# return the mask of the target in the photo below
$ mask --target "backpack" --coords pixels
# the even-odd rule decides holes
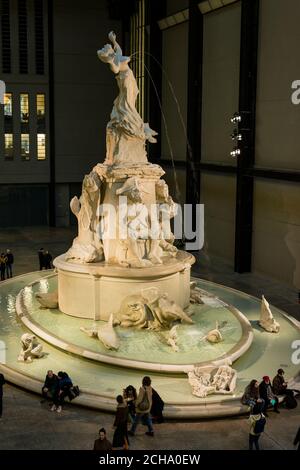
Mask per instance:
[[[145,411],[149,409],[150,407],[150,405],[148,397],[147,390],[144,390],[144,395],[142,401],[138,404],[137,409],[141,411]]]
[[[297,402],[294,396],[288,395],[284,398],[284,399],[283,403],[287,409],[293,409],[297,407]]]
[[[264,430],[266,422],[266,418],[261,415],[260,419],[255,422],[255,425],[253,431],[256,434],[260,434],[265,431]]]

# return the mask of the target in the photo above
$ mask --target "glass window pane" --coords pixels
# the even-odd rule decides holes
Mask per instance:
[[[4,116],[8,116],[11,117],[12,115],[12,93],[5,93],[4,96]]]
[[[44,117],[45,115],[45,94],[37,94],[36,100],[37,108],[37,117],[40,118]]]
[[[6,159],[12,159],[13,157],[13,134],[5,134],[5,140],[4,138],[5,148],[4,152],[5,158]]]
[[[23,123],[28,123],[29,121],[29,95],[27,94],[21,94],[20,97],[20,103],[21,121]]]
[[[44,160],[46,157],[46,135],[44,134],[37,134],[37,156],[38,160]]]
[[[30,156],[29,138],[29,134],[21,134],[21,157],[25,160],[29,160]]]

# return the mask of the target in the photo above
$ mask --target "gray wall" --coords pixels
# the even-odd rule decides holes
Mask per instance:
[[[54,39],[55,95],[55,143],[56,165],[56,179],[58,183],[81,181],[85,173],[88,173],[97,162],[102,162],[105,157],[105,132],[106,124],[109,120],[113,102],[118,93],[114,77],[106,65],[99,61],[96,51],[108,42],[107,33],[112,30],[119,32],[119,23],[109,20],[108,16],[107,5],[105,1],[87,0],[83,4],[82,0],[54,0]]]

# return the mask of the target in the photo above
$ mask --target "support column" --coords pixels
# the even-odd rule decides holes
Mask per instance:
[[[235,271],[241,273],[251,271],[252,251],[252,230],[253,208],[253,191],[254,183],[253,179],[249,174],[249,169],[253,169],[255,160],[255,122],[256,100],[257,66],[258,30],[259,0],[242,0],[241,25],[240,75],[239,94],[239,110],[242,120],[239,125],[239,131],[242,135],[242,140],[239,145],[241,153],[238,157],[237,166],[236,209],[235,255]]]
[[[195,205],[200,202],[200,170],[199,165],[201,158],[201,130],[202,108],[202,76],[203,54],[203,17],[198,6],[199,0],[189,0],[189,23],[188,46],[188,94],[187,117],[187,136],[188,140],[187,149],[186,172],[186,203]],[[195,224],[195,212],[193,209],[193,227]]]

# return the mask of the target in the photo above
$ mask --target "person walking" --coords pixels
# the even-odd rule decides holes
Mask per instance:
[[[133,423],[134,418],[136,413],[135,408],[135,404],[137,397],[136,389],[132,385],[128,385],[123,391],[123,397],[124,399],[127,404],[129,415],[130,421]]]
[[[5,279],[6,266],[7,258],[5,255],[5,253],[1,253],[0,256],[0,277],[1,281],[4,281]]]
[[[259,390],[260,396],[264,401],[264,409],[263,409],[265,416],[268,416],[267,413],[268,406],[272,405],[274,410],[276,413],[280,413],[279,409],[278,411],[279,402],[277,396],[274,394],[272,390],[269,376],[264,376],[262,381],[259,386]]]
[[[40,248],[38,251],[39,265],[39,270],[43,270],[41,269],[45,268],[45,257],[44,248]]]
[[[6,383],[5,380],[4,376],[1,372],[0,375],[0,418],[2,417],[3,405],[3,385]]]
[[[128,435],[134,436],[138,423],[142,420],[148,426],[148,430],[145,434],[149,436],[154,436],[154,434],[150,412],[152,405],[152,393],[151,380],[149,376],[145,376],[142,381],[142,385],[140,388],[138,396],[135,404],[136,408],[136,414],[130,430]]]
[[[128,432],[127,428],[128,424],[128,415],[129,413],[127,405],[122,395],[118,395],[116,399],[118,404],[115,417],[114,426],[116,428],[114,433],[112,446],[113,450],[118,450],[122,449],[127,451],[129,447]]]
[[[259,445],[259,440],[261,435],[264,431],[264,426],[265,428],[266,421],[265,417],[262,412],[262,405],[260,404],[256,404],[253,408],[252,412],[249,416],[248,421],[250,425],[249,436],[249,450],[253,450],[254,445],[256,450],[260,450]]]
[[[105,451],[107,452],[112,450],[112,446],[111,442],[107,440],[106,435],[106,430],[103,428],[102,427],[99,431],[99,437],[96,441],[95,439],[93,450],[98,451]]]
[[[7,279],[10,278],[12,278],[13,274],[12,273],[12,266],[14,262],[14,258],[13,254],[10,249],[7,249],[6,252],[6,256],[7,260],[6,265],[6,273]]]

